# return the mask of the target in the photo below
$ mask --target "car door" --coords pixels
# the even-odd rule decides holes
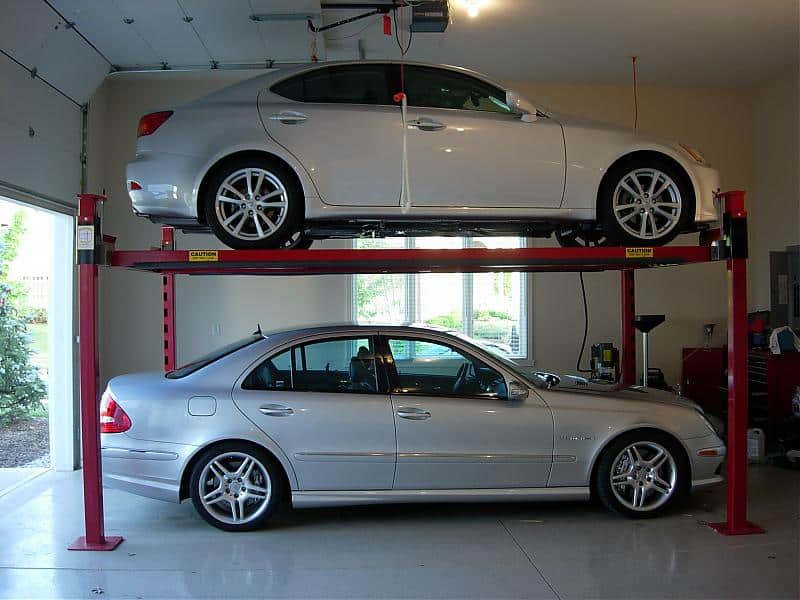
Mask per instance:
[[[402,123],[400,110],[391,103],[387,65],[376,63],[323,67],[296,75],[273,85],[270,94],[259,95],[259,111],[268,135],[297,158],[313,181],[324,203],[339,206],[398,206],[401,187]],[[294,101],[287,104],[282,98]]]
[[[553,428],[550,410],[534,393],[524,400],[508,400],[506,380],[499,371],[474,355],[443,341],[413,336],[388,336],[381,340],[390,383],[397,438],[397,465],[394,485],[395,489],[490,489],[546,487],[552,463]]]
[[[246,374],[234,390],[234,402],[253,423],[280,446],[291,462],[302,490],[350,490],[391,489],[394,473],[396,448],[393,415],[389,396],[376,368],[374,339],[370,336],[349,336],[319,339],[300,344],[268,357]]]
[[[407,66],[404,73],[405,89],[408,100],[408,156],[412,205],[423,207],[460,207],[476,216],[475,209],[512,207],[560,207],[565,183],[565,144],[561,126],[555,119],[543,117],[534,122],[524,122],[505,105],[505,91],[470,75],[447,69],[421,66]]]

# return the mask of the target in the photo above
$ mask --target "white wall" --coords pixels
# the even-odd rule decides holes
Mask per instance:
[[[349,318],[349,280],[345,276],[297,278],[178,278],[178,361],[183,361],[251,331],[259,321],[264,329],[312,323],[341,321]],[[106,213],[106,231],[119,236],[119,248],[146,248],[159,244],[159,228],[132,215],[124,188],[124,165],[134,155],[136,119],[150,109],[190,99],[256,73],[162,73],[108,78],[93,100],[90,115],[90,180],[93,190],[107,189],[110,197]],[[753,96],[746,90],[644,87],[640,91],[640,129],[697,145],[722,173],[724,187],[753,189]],[[651,365],[663,367],[671,384],[679,382],[680,346],[702,344],[702,324],[709,322],[719,323],[714,344],[724,343],[726,315],[726,274],[722,263],[662,269],[637,273],[638,313],[666,313],[668,322],[653,333]],[[119,271],[104,272],[101,280],[103,377],[141,369],[157,369],[161,367],[160,279],[153,275]],[[572,370],[578,353],[583,318],[577,274],[537,274],[531,306],[536,365]],[[533,99],[564,111],[623,124],[631,123],[632,105],[628,86],[537,84],[529,82],[516,87]],[[603,341],[619,342],[619,276],[616,272],[585,275],[590,306],[589,343]],[[178,236],[178,247],[217,247],[209,236]],[[221,336],[211,336],[212,324],[221,324]],[[682,241],[694,244],[696,236]],[[538,240],[544,246],[553,242]]]
[[[770,309],[769,251],[784,250],[786,246],[800,244],[800,154],[798,147],[800,136],[800,121],[798,117],[800,102],[798,71],[794,68],[758,89],[755,95],[755,178],[754,193],[748,206],[750,213],[750,304],[755,309]]]

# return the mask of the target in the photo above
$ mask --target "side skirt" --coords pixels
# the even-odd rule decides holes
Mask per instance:
[[[374,490],[352,491],[292,491],[292,505],[296,508],[402,503],[457,502],[496,502],[589,500],[591,490],[587,487],[559,487],[555,488],[472,489],[434,490]]]

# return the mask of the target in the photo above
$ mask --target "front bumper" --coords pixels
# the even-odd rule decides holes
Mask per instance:
[[[715,484],[724,480],[719,473],[720,466],[726,457],[726,447],[720,438],[714,434],[706,436],[684,440],[691,464],[692,480],[692,488]]]
[[[133,211],[138,215],[152,217],[186,219],[197,220],[197,204],[194,183],[203,166],[198,157],[159,152],[139,152],[132,162],[128,163],[126,170],[126,188],[131,199]],[[131,181],[138,183],[142,189],[138,190],[130,190]]]
[[[710,167],[698,164],[695,164],[691,170],[691,175],[694,180],[696,193],[695,220],[696,223],[709,223],[717,221],[719,217],[715,200],[715,194],[720,188],[720,179],[718,171]]]

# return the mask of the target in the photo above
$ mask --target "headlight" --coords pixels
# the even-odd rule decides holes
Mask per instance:
[[[705,164],[705,160],[701,152],[697,149],[685,144],[679,143],[680,147],[688,154],[692,157],[691,158],[700,164]]]

